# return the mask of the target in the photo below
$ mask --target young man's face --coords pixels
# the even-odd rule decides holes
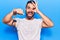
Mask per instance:
[[[27,7],[26,8],[26,13],[28,18],[32,18],[34,15],[35,8],[33,4],[32,3],[28,3]]]

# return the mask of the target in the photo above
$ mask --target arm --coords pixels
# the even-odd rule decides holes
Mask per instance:
[[[38,13],[42,18],[43,19],[43,23],[42,26],[45,27],[52,27],[53,26],[53,22],[46,16],[41,12],[40,12],[38,8],[37,3],[35,4],[33,2],[34,7],[35,6],[35,10],[34,11]]]
[[[43,25],[41,26],[46,27],[52,27],[53,26],[53,22],[47,17],[38,10],[38,14],[42,17],[43,21]]]
[[[3,21],[4,23],[12,26],[12,25],[16,26],[16,22],[13,22],[12,16],[15,15],[17,14],[15,13],[20,14],[22,14],[24,12],[20,9],[14,9],[13,11],[6,15],[3,19]]]
[[[13,11],[11,12],[4,17],[3,20],[4,23],[12,26],[12,25],[16,25],[14,24],[16,23],[12,24],[13,22],[12,15],[13,17]]]

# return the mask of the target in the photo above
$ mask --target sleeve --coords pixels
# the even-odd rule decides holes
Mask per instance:
[[[42,17],[40,20],[41,24],[43,21]]]
[[[18,18],[13,18],[14,22],[16,22],[16,26],[14,27],[18,27],[18,26],[20,19]]]
[[[43,21],[42,17],[40,20],[39,18],[39,22],[41,29],[42,27]]]

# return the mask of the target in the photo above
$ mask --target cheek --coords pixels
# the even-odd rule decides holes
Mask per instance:
[[[31,10],[28,9],[25,11],[29,12]]]

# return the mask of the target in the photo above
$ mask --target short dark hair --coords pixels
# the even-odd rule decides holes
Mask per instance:
[[[26,6],[26,8],[28,4],[33,2],[35,5],[35,1],[31,0],[27,2]]]

